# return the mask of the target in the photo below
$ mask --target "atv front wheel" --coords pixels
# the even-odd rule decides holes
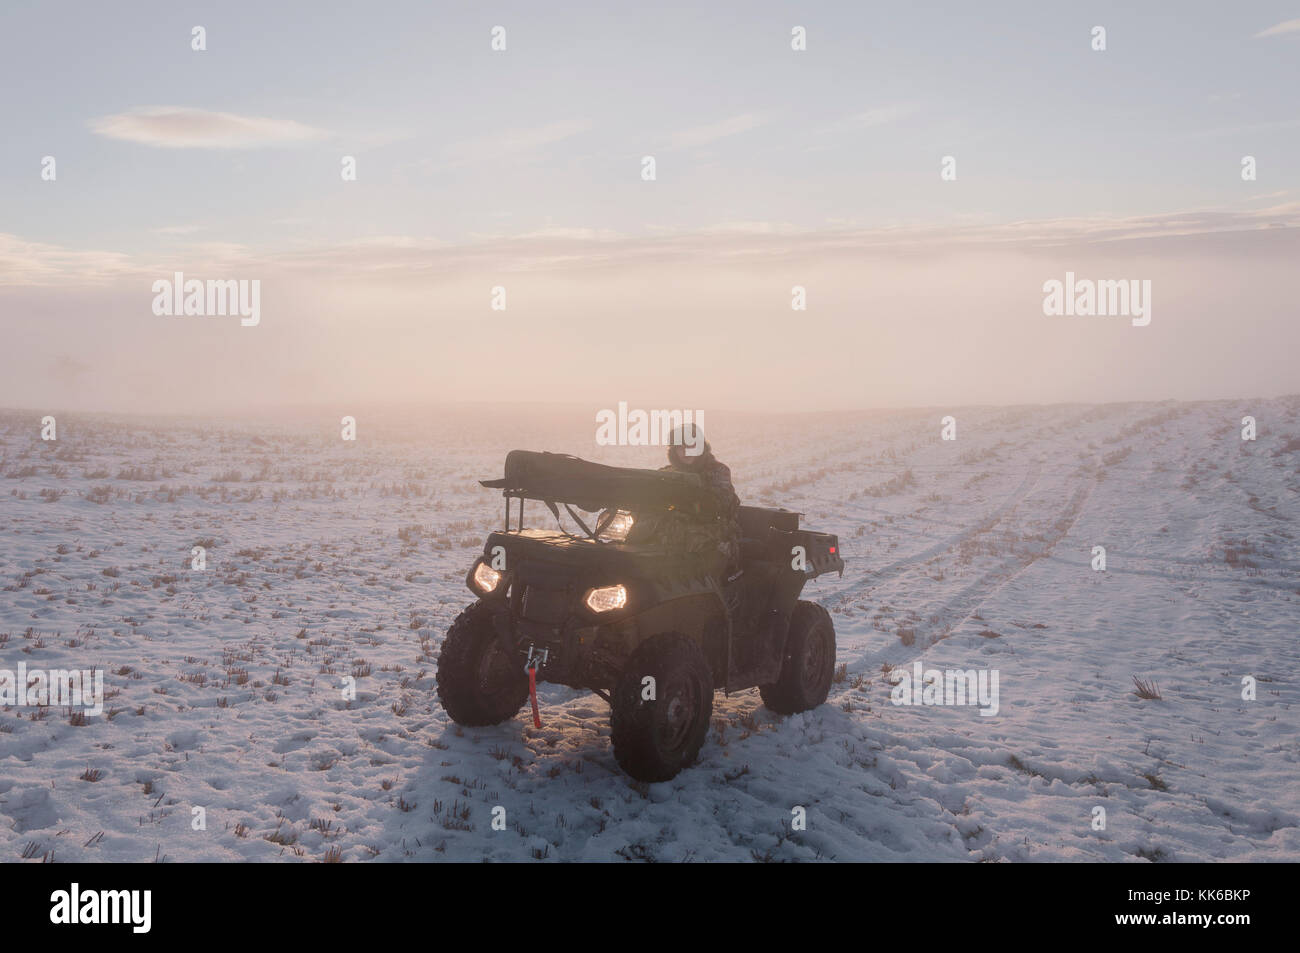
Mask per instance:
[[[455,722],[467,726],[485,726],[498,724],[516,715],[528,696],[528,682],[522,662],[502,649],[492,624],[490,606],[477,601],[460,613],[449,629],[441,647],[436,674],[437,694],[444,709]]]
[[[611,738],[617,763],[633,778],[646,782],[668,781],[695,760],[707,733],[712,710],[713,686],[710,668],[698,644],[684,635],[669,633],[652,637],[634,650],[612,692]]]
[[[836,653],[834,626],[829,613],[819,604],[800,600],[792,612],[781,670],[776,683],[759,687],[762,700],[769,709],[780,714],[792,714],[817,707],[826,701],[832,679]]]

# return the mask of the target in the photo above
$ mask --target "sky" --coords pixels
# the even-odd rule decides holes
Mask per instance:
[[[1300,3],[1164,4],[563,3],[55,4],[6,1],[0,28],[0,407],[210,412],[275,405],[387,401],[582,401],[765,410],[1267,396],[1300,391],[1296,282],[1300,215]],[[1043,285],[1070,272],[1082,278],[1151,281],[1152,322],[1139,328],[1124,317],[1045,316]],[[187,278],[259,281],[260,319],[155,315],[153,283],[181,271]],[[1255,157],[1256,179],[1242,180],[1242,157]],[[805,288],[806,310],[792,310],[793,287]],[[793,28],[805,28],[806,50],[791,49]],[[355,159],[355,182],[340,175],[345,155]],[[955,159],[955,180],[940,177],[944,156]],[[204,27],[206,50],[192,49],[194,26]],[[643,179],[643,156],[655,157],[655,180]],[[505,28],[505,50],[491,48],[495,26]],[[490,307],[496,287],[505,288],[505,310]],[[1105,50],[1094,50],[1094,27],[1105,27]]]

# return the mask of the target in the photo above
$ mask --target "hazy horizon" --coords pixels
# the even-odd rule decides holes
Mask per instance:
[[[395,2],[358,19],[333,8],[142,4],[131,24],[95,4],[6,6],[0,13],[0,70],[13,94],[0,103],[10,159],[0,169],[0,329],[0,406],[221,415],[259,406],[463,400],[588,403],[603,407],[652,395],[656,406],[787,410],[1231,398],[1300,392],[1294,275],[1300,256],[1300,117],[1296,110],[1300,21],[1286,3],[1183,5],[1179,17],[1102,2],[1083,12],[1013,2],[983,13],[952,2],[877,11],[839,3],[804,10],[769,2],[618,10],[583,2],[552,9],[505,3],[488,13]],[[1077,279],[1150,283],[1149,324],[1124,316],[1047,316],[1044,283]],[[258,283],[258,317],[157,315],[155,283],[185,279]],[[806,29],[806,50],[792,50],[793,28]],[[643,180],[643,156],[656,158],[655,180]],[[1095,25],[1106,28],[1106,50],[1093,49]],[[493,50],[493,27],[505,28],[506,49]],[[945,156],[954,158],[955,180],[940,177]],[[206,49],[191,48],[199,24]]]
[[[329,430],[336,429],[335,415],[345,414],[373,422],[378,414],[396,418],[383,420],[385,427],[400,423],[405,415],[439,412],[479,413],[487,416],[513,414],[519,419],[547,419],[571,426],[586,425],[589,416],[592,430],[598,429],[595,413],[609,409],[591,402],[565,401],[394,401],[341,403],[253,405],[212,412],[159,409],[140,410],[80,409],[69,406],[39,406],[0,405],[0,416],[29,414],[72,415],[94,418],[151,420],[179,423],[190,421],[229,424],[235,423],[310,424]],[[1203,404],[1300,399],[1300,390],[1291,393],[1227,395],[1181,399],[1016,402],[1012,403],[971,402],[967,403],[828,407],[813,409],[768,410],[724,405],[694,408],[728,422],[753,418],[780,420],[927,413],[944,414],[957,411],[988,410],[1054,410],[1072,407],[1120,407],[1174,405],[1192,406]],[[664,401],[625,401],[629,411],[672,411]]]

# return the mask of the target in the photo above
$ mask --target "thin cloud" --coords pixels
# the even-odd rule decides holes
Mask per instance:
[[[822,130],[823,132],[838,133],[879,126],[902,120],[916,112],[916,108],[908,104],[892,104],[866,110],[843,118]]]
[[[604,229],[559,226],[513,235],[480,236],[477,241],[452,243],[425,236],[385,235],[332,244],[305,244],[276,250],[221,243],[202,243],[150,259],[25,242],[15,236],[0,234],[0,285],[65,285],[125,278],[170,276],[171,272],[268,275],[294,273],[317,280],[343,277],[417,280],[475,272],[550,272],[678,263],[752,264],[763,267],[800,261],[861,260],[864,255],[932,255],[961,248],[1063,251],[1123,247],[1126,242],[1175,250],[1191,239],[1234,241],[1219,248],[1290,249],[1300,242],[1300,202],[1291,201],[1255,209],[1202,209],[1126,218],[1098,217],[1010,222],[864,228],[812,228],[784,222],[726,222],[689,230],[657,229],[648,235],[624,235]],[[1238,240],[1254,235],[1256,243],[1245,247]]]
[[[681,130],[672,134],[669,141],[670,149],[685,149],[696,148],[728,137],[746,132],[766,124],[767,118],[759,114],[745,113],[713,123]]]
[[[130,274],[135,268],[130,257],[124,253],[94,250],[84,251],[64,248],[60,246],[25,240],[15,235],[0,233],[0,287],[52,284],[70,281],[98,282]]]
[[[894,105],[869,110],[855,115],[849,118],[848,122],[853,125],[870,126],[880,125],[895,121],[905,117],[913,111],[912,106]]]
[[[736,236],[802,235],[813,233],[817,230],[811,227],[781,222],[743,220],[722,222],[690,229],[684,229],[672,226],[652,226],[651,231],[663,235],[703,235]]]
[[[1180,137],[1185,140],[1212,138],[1228,135],[1238,136],[1263,132],[1268,132],[1292,128],[1300,126],[1300,119],[1288,119],[1228,127],[1220,127],[1198,130]]]
[[[533,153],[546,146],[585,132],[592,127],[591,121],[583,119],[571,119],[554,122],[543,126],[458,142],[447,147],[446,154],[456,163],[473,163],[508,157],[516,157]]]
[[[241,115],[174,106],[142,108],[93,120],[88,124],[93,132],[106,137],[160,148],[243,149],[292,144],[321,138],[325,132],[291,120]]]
[[[1300,31],[1300,18],[1296,18],[1278,23],[1254,35],[1254,38],[1262,38]]]

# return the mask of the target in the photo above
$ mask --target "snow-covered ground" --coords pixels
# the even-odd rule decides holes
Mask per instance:
[[[475,482],[496,475],[509,448],[556,449],[621,465],[658,465],[659,450],[595,448],[593,415],[496,410],[360,415],[358,441],[342,442],[335,417],[267,422],[58,416],[58,441],[41,442],[39,412],[0,414],[0,670],[98,667],[105,673],[106,713],[81,721],[65,708],[0,709],[0,859],[109,860],[839,860],[979,861],[1300,860],[1300,638],[1300,397],[1274,400],[1005,408],[974,407],[778,418],[709,415],[709,433],[745,501],[799,508],[810,527],[839,533],[850,567],[805,590],[834,614],[841,667],[826,706],[788,719],[767,712],[754,690],[715,700],[714,724],[697,765],[667,784],[640,785],[619,772],[609,748],[607,706],[596,696],[546,686],[539,731],[524,716],[493,729],[460,729],[446,719],[433,694],[436,653],[447,625],[470,598],[462,579],[486,532],[501,521],[501,499]],[[997,670],[1000,710],[892,705],[887,671],[924,669]],[[1158,683],[1160,699],[1137,697],[1133,676]],[[1242,416],[1258,419],[1258,440],[1240,439]],[[940,440],[940,418],[956,417],[957,440]],[[206,570],[190,570],[193,546],[207,548]],[[355,702],[339,691],[346,675],[357,677]],[[1256,700],[1243,700],[1243,676],[1257,679]],[[505,807],[506,830],[492,830],[492,808]],[[1097,545],[1106,547],[1106,571],[1091,568]],[[807,830],[791,829],[797,806],[806,809]]]

